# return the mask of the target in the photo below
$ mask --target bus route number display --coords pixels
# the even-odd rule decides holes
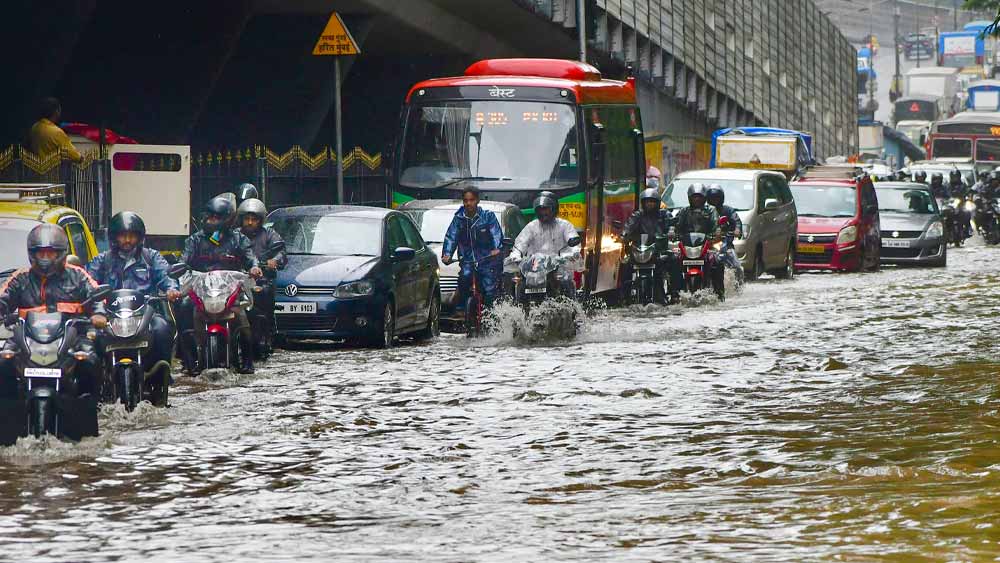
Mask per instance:
[[[504,126],[509,124],[510,120],[506,112],[502,111],[491,111],[489,112],[475,112],[474,117],[475,126],[484,127]],[[521,123],[548,123],[555,124],[559,122],[559,114],[556,112],[538,111],[523,111],[521,118]]]

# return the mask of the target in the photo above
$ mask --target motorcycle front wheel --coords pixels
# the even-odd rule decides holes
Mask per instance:
[[[466,301],[465,318],[466,333],[468,337],[477,337],[482,335],[482,301],[481,297],[478,293],[470,296]]]
[[[47,434],[55,435],[56,431],[55,422],[56,418],[55,411],[55,403],[53,391],[47,388],[43,388],[33,392],[29,399],[29,435],[39,438]]]
[[[141,378],[140,367],[134,365],[120,365],[115,367],[114,379],[115,393],[115,398],[125,406],[126,411],[130,412],[134,411],[139,402],[142,400],[141,394],[141,386],[140,382]]]
[[[205,369],[213,369],[224,368],[228,366],[227,344],[224,337],[221,333],[212,333],[207,335],[205,350]]]

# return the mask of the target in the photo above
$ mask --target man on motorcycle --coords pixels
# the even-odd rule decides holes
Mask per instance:
[[[469,295],[473,274],[478,275],[478,286],[483,297],[483,307],[490,308],[496,299],[501,275],[499,257],[501,253],[502,231],[498,220],[494,212],[479,207],[480,197],[478,188],[469,185],[462,192],[463,205],[456,212],[445,234],[441,260],[445,264],[451,264],[455,251],[458,250],[461,266],[458,289],[459,293],[458,308],[464,308]]]
[[[200,272],[227,270],[248,272],[253,278],[259,278],[263,275],[254,252],[252,243],[243,233],[233,227],[236,211],[231,201],[224,197],[215,197],[205,205],[202,230],[188,237],[180,261]],[[183,312],[178,317],[178,324],[182,325],[180,352],[186,371],[194,376],[201,372],[198,363],[197,344],[203,340],[204,321],[196,317],[196,311],[189,299],[184,299]],[[239,371],[243,373],[253,373],[253,359],[252,336],[246,312],[241,309],[237,311],[237,323],[240,329],[239,338],[240,356],[242,361]]]
[[[724,236],[724,241],[721,255],[722,261],[736,272],[738,279],[743,279],[743,266],[737,257],[733,244],[734,239],[743,239],[743,227],[741,218],[735,208],[725,205],[725,192],[720,184],[712,184],[706,191],[707,203],[715,209],[721,219],[725,219],[725,224],[720,226]]]
[[[163,291],[169,301],[176,301],[181,297],[177,281],[168,276],[169,264],[157,250],[144,246],[146,230],[143,220],[137,213],[126,211],[114,215],[110,220],[108,232],[111,249],[95,257],[87,266],[88,273],[100,284],[109,285],[113,291],[124,289],[135,290],[148,296]],[[173,327],[161,313],[155,313],[150,321],[149,328],[152,339],[149,353],[143,358],[144,368],[147,372],[160,361],[171,362],[173,351]]]
[[[235,193],[236,199],[235,205],[240,206],[246,201],[250,199],[259,199],[260,197],[259,192],[255,185],[251,183],[242,183],[237,189]]]
[[[570,240],[579,237],[575,228],[569,221],[558,217],[559,204],[555,196],[548,192],[541,192],[532,203],[536,218],[523,229],[514,242],[514,246],[508,259],[512,262],[518,262],[522,259],[537,254],[556,256],[562,260],[563,264],[557,272],[564,295],[573,296],[576,290],[572,273],[580,268],[580,249],[569,244]]]
[[[926,172],[922,170],[918,170],[913,173],[913,181],[917,183],[926,184]]]
[[[104,303],[100,301],[91,302],[85,309],[82,304],[92,296],[98,285],[84,268],[66,263],[69,252],[69,241],[63,229],[55,225],[46,223],[33,228],[26,239],[30,267],[15,271],[0,287],[0,313],[5,315],[16,311],[22,318],[32,311],[56,311],[74,315],[90,315],[91,324],[97,329],[104,329],[107,325]],[[0,394],[16,393],[16,389],[9,388],[14,379],[5,377],[1,385]],[[93,350],[94,342],[83,336],[79,341],[80,350]],[[4,346],[8,349],[16,346],[13,340],[8,340]]]
[[[640,241],[643,233],[655,241],[657,237],[668,235],[674,217],[668,211],[662,208],[657,188],[649,187],[640,194],[640,209],[634,211],[625,224],[623,230],[623,239],[628,243],[634,244]],[[666,248],[657,251],[659,255],[654,272],[656,282],[654,286],[654,299],[661,304],[673,304],[679,302],[679,290],[684,285],[678,258]],[[631,283],[632,265],[627,263],[623,269],[623,278],[627,283]],[[669,303],[664,295],[663,283],[665,274],[669,274]],[[628,287],[625,294],[628,295]]]
[[[268,322],[270,327],[274,327],[274,314],[275,288],[273,283],[278,271],[286,267],[288,260],[285,249],[275,250],[278,246],[283,247],[283,239],[273,228],[263,225],[268,212],[264,203],[257,198],[249,198],[242,202],[237,211],[237,221],[243,234],[250,240],[256,257],[265,277],[273,282],[264,285],[255,295],[253,307],[259,320],[262,316]],[[269,353],[264,350],[258,350],[258,358]]]
[[[931,176],[930,186],[933,196],[938,199],[947,199],[951,197],[948,186],[944,184],[942,172],[934,172]]]
[[[968,197],[968,188],[963,179],[961,172],[957,169],[953,169],[949,174],[949,183],[948,190],[952,198],[958,198],[960,201],[957,208],[959,220],[964,227],[965,237],[968,238],[972,236],[971,219],[971,213],[965,207],[966,198]]]
[[[687,192],[689,207],[683,208],[678,212],[675,221],[676,234],[682,238],[693,232],[703,233],[709,238],[719,240],[721,236],[718,213],[715,207],[707,205],[707,187],[699,182],[689,186]],[[721,260],[714,265],[711,276],[720,288],[722,286],[724,275],[724,266]]]

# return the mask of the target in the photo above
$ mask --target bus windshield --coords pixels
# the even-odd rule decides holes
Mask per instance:
[[[465,181],[474,181],[483,190],[538,189],[558,189],[578,185],[580,156],[575,113],[571,105],[557,103],[512,101],[446,101],[412,107],[408,114],[404,135],[400,185],[417,188],[439,188]]]

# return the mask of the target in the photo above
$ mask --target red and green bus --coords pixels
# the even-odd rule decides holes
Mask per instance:
[[[461,77],[432,79],[413,85],[406,98],[392,164],[392,203],[394,207],[413,199],[458,199],[463,188],[471,183],[479,188],[483,199],[517,204],[530,218],[533,200],[542,189],[553,192],[560,201],[560,216],[572,222],[582,236],[586,270],[577,285],[591,294],[619,289],[622,246],[613,235],[634,209],[645,175],[643,128],[633,79],[623,81],[605,80],[594,66],[574,61],[549,59],[491,59],[473,63]]]

